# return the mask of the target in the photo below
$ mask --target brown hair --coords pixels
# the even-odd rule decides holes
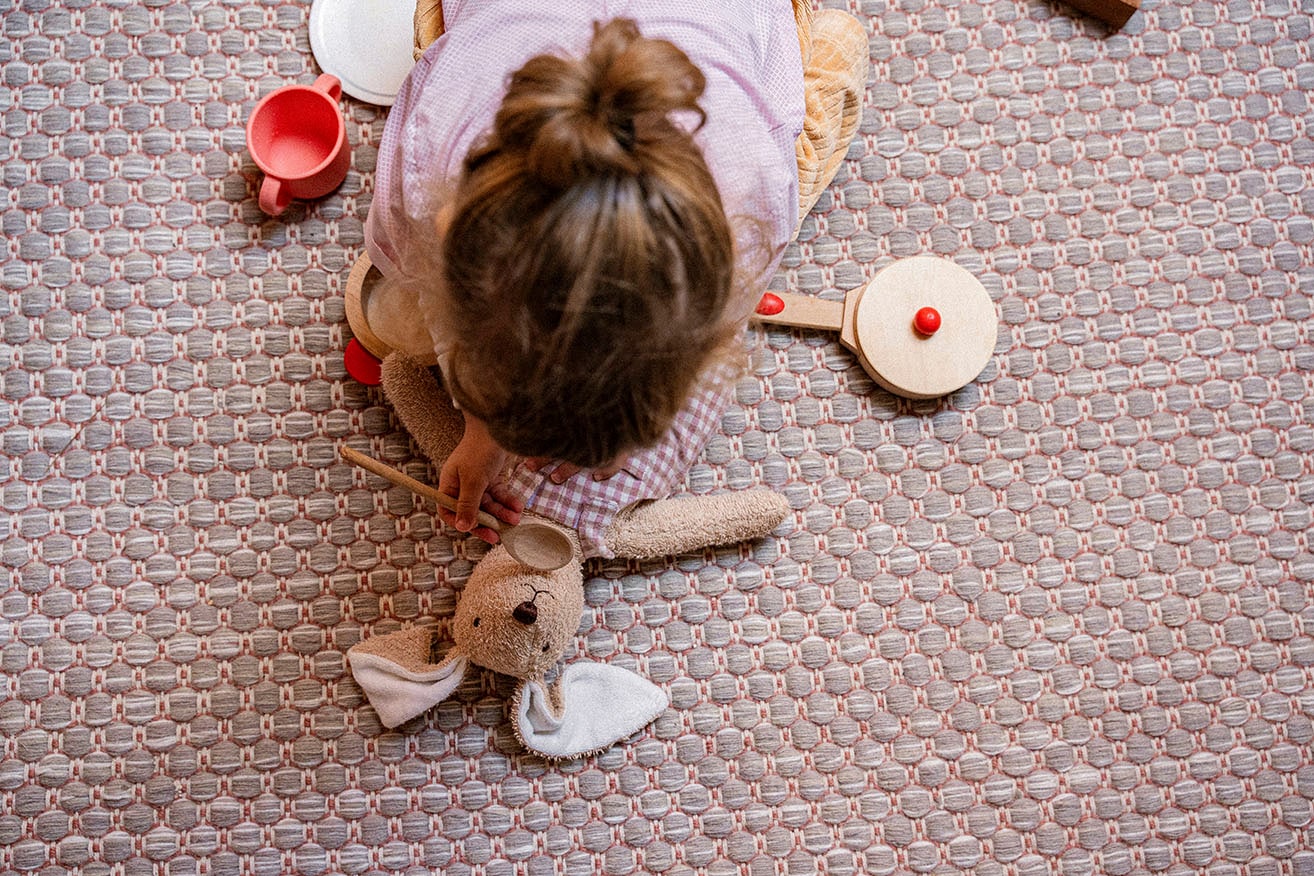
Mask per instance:
[[[695,131],[706,120],[697,102],[706,85],[702,72],[673,43],[642,37],[634,21],[622,19],[595,26],[591,47],[581,60],[541,54],[513,74],[489,136],[467,156],[443,242],[439,333],[449,341],[449,389],[462,408],[485,422],[497,443],[516,454],[559,458],[585,466],[600,465],[623,452],[658,442],[708,367],[719,361],[738,326],[728,313],[735,271],[735,242],[717,187],[692,134],[671,116],[688,113]]]

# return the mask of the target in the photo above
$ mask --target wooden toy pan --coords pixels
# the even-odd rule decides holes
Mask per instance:
[[[899,260],[882,269],[866,286],[850,291],[842,302],[791,293],[766,293],[753,316],[759,322],[838,331],[842,343],[856,354],[863,367],[878,384],[895,394],[915,399],[940,397],[960,389],[979,375],[993,354],[998,328],[997,309],[982,285],[969,271],[948,260],[933,256],[920,256]]]

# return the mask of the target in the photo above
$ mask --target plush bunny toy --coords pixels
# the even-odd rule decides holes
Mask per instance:
[[[395,727],[446,699],[476,665],[521,680],[512,704],[514,731],[525,747],[555,760],[595,752],[641,729],[665,709],[668,700],[660,688],[626,669],[579,660],[563,667],[550,685],[545,681],[577,633],[583,607],[583,563],[588,554],[573,530],[566,529],[574,550],[574,560],[550,572],[531,568],[514,559],[503,545],[496,546],[477,563],[461,598],[450,630],[455,643],[443,660],[435,661],[433,629],[423,626],[365,640],[347,652],[352,672],[386,727]],[[778,525],[790,511],[785,498],[765,489],[644,502],[620,509],[606,531],[606,548],[618,557],[655,558],[760,536]],[[463,420],[428,368],[401,352],[392,352],[383,360],[382,385],[404,424],[434,464],[439,466],[460,440]],[[530,507],[526,516],[542,521]]]

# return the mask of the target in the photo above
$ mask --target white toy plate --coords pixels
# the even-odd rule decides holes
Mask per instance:
[[[339,77],[344,92],[362,101],[383,106],[391,106],[405,77],[414,64],[412,57],[414,0],[313,0],[309,21],[309,33],[312,51],[322,70]]]

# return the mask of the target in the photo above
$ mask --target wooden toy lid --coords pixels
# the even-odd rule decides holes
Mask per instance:
[[[876,381],[893,393],[912,398],[934,398],[954,392],[975,379],[988,364],[997,340],[998,317],[995,305],[982,284],[968,270],[948,260],[933,256],[919,256],[896,261],[879,272],[859,294],[851,319],[846,319],[846,331],[853,331],[852,343]],[[918,313],[927,308],[934,310],[940,325],[929,313]]]

